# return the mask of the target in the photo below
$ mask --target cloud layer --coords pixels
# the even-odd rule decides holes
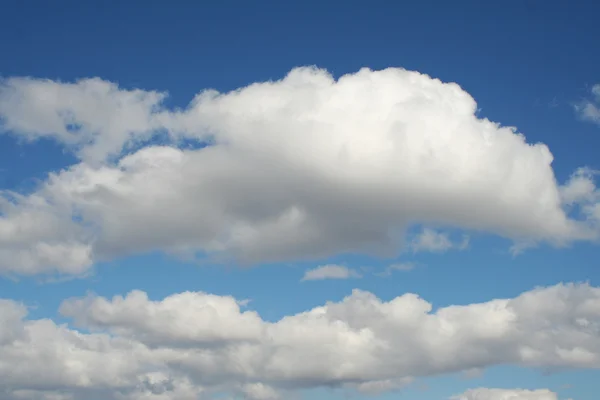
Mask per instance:
[[[403,248],[405,231],[415,224],[453,227],[491,233],[529,244],[544,241],[560,246],[574,240],[594,240],[599,236],[595,213],[579,213],[578,203],[567,206],[562,193],[570,189],[555,182],[550,151],[544,144],[530,144],[515,130],[478,117],[475,100],[456,84],[442,82],[419,73],[393,68],[375,72],[367,69],[335,79],[322,69],[296,68],[280,81],[261,82],[224,94],[209,90],[199,93],[185,110],[170,110],[163,106],[164,93],[124,89],[98,78],[66,83],[26,78],[7,79],[0,86],[0,119],[3,131],[32,140],[51,136],[79,155],[81,162],[49,176],[36,192],[24,195],[3,191],[0,203],[0,272],[22,274],[53,272],[84,274],[94,262],[130,254],[158,250],[185,256],[254,263],[299,259],[316,259],[348,251],[393,256]],[[197,148],[183,150],[177,146],[183,139],[197,143]],[[161,135],[168,146],[154,145],[156,135]],[[589,179],[592,195],[598,198],[594,180]],[[587,204],[597,209],[598,201]]]
[[[0,301],[0,389],[3,399],[194,399],[219,392],[237,393],[251,399],[275,399],[290,390],[323,386],[352,388],[369,393],[403,387],[419,377],[505,364],[545,368],[600,368],[600,289],[584,284],[568,284],[532,290],[512,299],[499,299],[484,303],[443,307],[433,312],[431,304],[413,294],[405,294],[386,302],[367,292],[356,290],[346,298],[272,322],[264,321],[256,311],[245,310],[235,298],[196,292],[184,292],[159,300],[150,300],[144,292],[136,291],[109,299],[95,296],[67,299],[59,311],[83,331],[48,320],[27,320],[25,306],[8,300]],[[516,398],[495,390],[479,389],[457,397],[462,400],[556,400],[550,392],[520,392]]]

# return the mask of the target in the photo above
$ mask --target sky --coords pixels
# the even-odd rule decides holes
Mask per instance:
[[[591,1],[391,1],[213,2],[4,0],[0,20],[0,400],[208,400],[346,399],[455,400],[594,400],[600,376],[600,180],[600,100],[599,5]]]

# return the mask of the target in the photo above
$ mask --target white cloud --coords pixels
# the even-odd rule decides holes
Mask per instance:
[[[565,204],[571,207],[578,207],[583,215],[585,215],[589,223],[597,229],[600,225],[600,190],[595,186],[594,177],[600,173],[599,171],[595,171],[588,168],[580,168],[571,176],[569,180],[561,189],[561,193]]]
[[[592,87],[591,91],[591,98],[582,101],[575,105],[575,109],[577,113],[582,119],[598,124],[600,124],[600,84],[597,84]]]
[[[201,293],[185,292],[154,301],[138,291],[111,299],[93,296],[66,300],[59,311],[88,333],[46,319],[28,320],[24,306],[9,300],[0,300],[0,396],[4,399],[40,399],[189,400],[216,392],[240,393],[248,399],[271,400],[296,389],[330,386],[352,387],[366,394],[398,389],[423,376],[480,369],[495,365],[515,365],[546,368],[600,368],[600,288],[570,284],[532,290],[512,299],[499,299],[484,303],[443,307],[433,313],[431,304],[413,294],[405,294],[385,303],[370,293],[357,290],[344,299],[272,322],[265,321],[254,311],[242,311],[236,299]],[[462,400],[555,400],[551,392],[490,389],[475,389],[455,398]]]
[[[563,203],[568,206],[584,203],[593,203],[597,202],[600,193],[597,189],[594,182],[594,175],[598,174],[598,171],[594,171],[588,168],[580,168],[573,174],[565,185],[561,187],[561,195],[563,199]]]
[[[485,388],[479,388],[475,389],[471,389],[460,395],[452,397],[452,400],[558,400],[557,394],[547,389],[528,390],[522,389],[507,389]]]
[[[389,276],[396,271],[405,272],[411,271],[417,266],[413,263],[409,262],[404,262],[400,263],[395,263],[388,266],[383,270],[385,271],[375,274],[381,277],[385,277]]]
[[[433,312],[431,304],[413,294],[406,294],[384,302],[370,293],[357,290],[339,302],[328,302],[322,306],[272,322],[265,321],[254,311],[242,311],[236,299],[201,293],[184,292],[159,300],[151,300],[140,291],[109,299],[93,296],[65,300],[60,310],[63,316],[71,318],[74,325],[93,333],[84,333],[66,325],[58,325],[49,320],[26,320],[24,306],[10,301],[0,301],[0,390],[6,399],[29,398],[50,399],[54,396],[92,399],[194,399],[200,394],[219,392],[241,393],[249,399],[274,399],[296,389],[324,386],[350,387],[365,393],[374,393],[401,388],[419,377],[480,369],[496,365],[512,365],[546,368],[600,368],[600,289],[584,284],[568,284],[532,290],[512,299],[498,299],[483,303],[442,307]],[[461,400],[504,400],[502,392],[478,389],[464,394]],[[543,397],[515,397],[524,400],[547,400]]]
[[[360,383],[356,385],[347,385],[351,387],[353,386],[357,391],[364,394],[372,395],[376,395],[387,392],[393,391],[397,391],[409,385],[414,382],[414,377],[402,377],[404,378],[394,379],[379,380]]]
[[[468,235],[463,235],[461,241],[457,242],[452,241],[448,234],[449,233],[439,232],[429,228],[424,228],[421,233],[417,235],[410,241],[409,246],[413,252],[422,252],[424,251],[441,253],[453,249],[460,250],[464,250],[468,247],[470,239]]]
[[[302,281],[318,280],[333,279],[343,279],[358,278],[362,276],[356,271],[344,266],[332,264],[328,264],[309,270],[307,270],[303,276]]]
[[[95,261],[154,250],[250,263],[319,258],[346,252],[363,252],[391,256],[399,253],[406,229],[417,224],[483,231],[520,241],[546,241],[559,245],[575,240],[596,240],[599,228],[587,219],[599,203],[589,204],[590,212],[571,218],[565,213],[562,189],[555,181],[550,150],[543,144],[530,145],[516,130],[476,117],[476,102],[456,84],[440,82],[425,75],[400,69],[373,71],[365,69],[335,80],[323,70],[299,67],[280,81],[257,83],[230,93],[201,92],[185,110],[169,110],[162,106],[163,93],[119,89],[115,84],[97,79],[66,83],[32,79],[8,79],[0,87],[0,117],[4,129],[30,139],[50,135],[76,151],[82,162],[50,176],[37,192],[24,197],[4,192],[0,204],[0,272],[26,274],[55,271],[72,274],[84,273]],[[156,132],[166,132],[174,147],[149,146],[146,141]],[[204,149],[182,150],[175,147],[181,137],[209,143]],[[107,157],[144,142],[147,146],[113,162]],[[70,128],[73,123],[81,128],[74,133]]]
[[[25,78],[12,78],[0,82],[0,121],[4,130],[15,132],[31,141],[41,137],[51,137],[76,150],[79,156],[89,161],[100,161],[109,156],[118,156],[123,148],[140,140],[148,139],[154,130],[161,127],[153,123],[153,112],[158,109],[166,94],[150,91],[121,89],[116,84],[96,78],[80,80],[74,83],[65,83],[48,80]]]
[[[74,316],[75,324],[101,330],[111,327],[119,336],[135,337],[151,345],[194,345],[257,341],[262,337],[264,328],[263,321],[255,311],[240,312],[240,307],[246,305],[246,301],[237,301],[231,297],[211,295],[206,293],[186,292],[165,298],[160,302],[151,302],[143,291],[132,291],[125,297],[116,297],[110,302],[102,298],[87,298],[68,301],[61,306],[61,313]],[[164,324],[172,319],[176,315],[181,321],[175,324]],[[187,329],[181,330],[180,324],[185,322]],[[83,308],[88,313],[80,313]]]
[[[271,387],[262,383],[253,383],[251,384],[247,384],[242,386],[241,391],[245,398],[249,400],[279,400],[281,397],[279,393]]]

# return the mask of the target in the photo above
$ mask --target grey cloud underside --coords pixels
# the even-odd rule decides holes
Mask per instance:
[[[548,242],[555,245],[598,238],[599,198],[592,173],[575,175],[587,183],[585,197],[579,191],[571,203],[573,188],[557,183],[551,166],[552,156],[545,144],[530,144],[513,129],[477,117],[475,100],[454,83],[444,83],[419,73],[394,68],[381,71],[363,70],[334,80],[326,71],[299,67],[279,81],[257,83],[230,93],[202,92],[183,110],[169,110],[162,105],[163,93],[121,89],[117,85],[97,78],[68,83],[23,78],[7,79],[0,86],[0,117],[3,131],[31,140],[49,136],[77,153],[81,162],[50,175],[33,194],[22,196],[4,191],[0,203],[0,272],[22,274],[55,273],[84,274],[95,262],[136,253],[159,250],[184,256],[252,264],[282,260],[315,259],[341,253],[369,253],[392,257],[403,248],[406,229],[416,224],[475,230],[503,236],[520,243]],[[438,251],[459,246],[437,238],[418,248]],[[159,130],[169,136],[172,146],[156,146],[147,141]],[[183,138],[209,143],[207,147],[183,150],[176,147]]]
[[[62,304],[59,312],[73,321],[72,326],[58,325],[50,320],[27,320],[24,306],[8,300],[0,301],[0,391],[6,393],[5,398],[46,399],[60,398],[119,399],[187,399],[208,398],[216,392],[238,393],[249,399],[275,399],[297,389],[325,386],[355,389],[367,393],[400,389],[420,377],[506,364],[546,369],[561,368],[600,368],[600,288],[570,284],[532,290],[512,299],[499,299],[484,303],[443,307],[433,313],[431,304],[413,294],[405,294],[385,303],[370,293],[357,290],[344,299],[272,322],[264,321],[257,312],[243,308],[235,298],[196,292],[184,292],[156,301],[149,300],[145,293],[137,291],[110,299],[93,296],[69,299]],[[497,392],[481,390],[463,394],[460,400],[504,400]],[[522,400],[555,400],[550,393],[523,393]],[[73,326],[85,329],[91,333],[75,330]]]

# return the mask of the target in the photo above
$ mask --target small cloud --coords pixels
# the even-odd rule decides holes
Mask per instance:
[[[462,241],[456,242],[452,241],[447,233],[439,232],[429,228],[425,228],[420,234],[416,236],[409,242],[408,246],[414,253],[426,251],[431,252],[442,253],[452,249],[459,250],[464,250],[469,247],[470,237],[467,235],[463,235]]]
[[[359,384],[355,386],[358,391],[362,394],[373,395],[378,395],[386,392],[395,391],[404,388],[414,382],[414,377],[402,377],[404,378],[364,382]]]
[[[483,376],[484,370],[480,368],[474,368],[463,371],[462,375],[464,379],[473,379],[478,378]]]
[[[238,300],[237,303],[240,307],[249,307],[247,306],[251,303],[252,299],[241,299],[243,300]]]
[[[594,180],[594,176],[600,174],[600,171],[593,170],[589,168],[579,168],[571,176],[567,182],[559,188],[562,202],[566,206],[573,206],[573,205],[585,202],[594,201],[598,195]]]
[[[330,279],[342,279],[359,278],[363,276],[356,271],[344,266],[333,264],[328,264],[306,271],[304,276],[301,281],[321,280]]]
[[[412,270],[416,267],[414,263],[408,262],[404,262],[406,263],[397,263],[389,265],[383,272],[375,274],[378,276],[383,277],[390,276],[393,272],[398,271],[403,272],[407,272]]]
[[[564,384],[559,388],[564,389],[571,389],[573,386],[570,384]]]
[[[590,98],[583,100],[578,103],[574,105],[575,111],[579,117],[583,120],[591,122],[600,125],[600,84],[595,84],[592,88],[590,92],[591,94]]]

